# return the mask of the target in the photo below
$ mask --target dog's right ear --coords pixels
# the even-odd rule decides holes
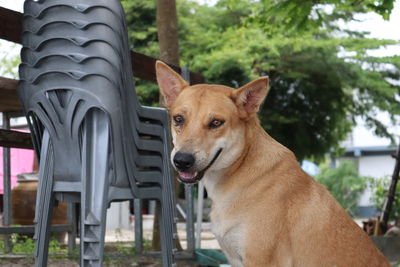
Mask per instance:
[[[178,74],[164,63],[160,61],[156,61],[156,71],[157,81],[160,88],[161,93],[164,97],[165,101],[165,105],[168,109],[175,101],[177,97],[184,88],[189,86],[187,82]]]

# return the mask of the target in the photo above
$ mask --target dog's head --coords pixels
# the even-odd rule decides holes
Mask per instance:
[[[183,78],[159,60],[156,64],[157,80],[171,117],[171,123],[174,148],[171,154],[172,164],[179,174],[179,179],[186,183],[194,183],[200,180],[206,172],[224,169],[232,165],[240,156],[244,147],[246,122],[255,117],[258,110],[267,93],[268,77],[263,77],[253,81],[236,90],[232,88],[220,85],[210,85],[202,84],[190,86],[185,82]]]

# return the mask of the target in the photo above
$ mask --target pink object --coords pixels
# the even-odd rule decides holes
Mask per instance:
[[[34,150],[25,149],[11,148],[11,187],[13,188],[17,182],[17,175],[23,173],[28,173],[33,171],[34,159]],[[0,194],[3,194],[4,190],[3,185],[4,185],[3,178],[3,147],[0,147]]]

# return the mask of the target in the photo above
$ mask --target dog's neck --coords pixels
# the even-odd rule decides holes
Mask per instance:
[[[211,170],[204,176],[203,181],[208,193],[209,197],[214,200],[222,190],[229,187],[229,191],[233,193],[235,189],[240,190],[250,185],[257,177],[250,175],[254,171],[248,168],[250,167],[255,168],[259,171],[262,170],[267,171],[282,159],[282,155],[289,150],[280,144],[267,134],[261,126],[258,118],[254,117],[245,122],[245,134],[244,138],[245,142],[242,150],[240,154],[228,168],[217,170]],[[259,160],[263,158],[263,162]]]

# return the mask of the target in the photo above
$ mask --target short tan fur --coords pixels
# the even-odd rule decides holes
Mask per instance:
[[[383,255],[373,244],[369,238],[322,185],[318,183],[301,169],[293,153],[268,135],[261,127],[256,113],[267,94],[268,78],[262,77],[238,89],[217,85],[202,84],[190,86],[177,74],[160,60],[156,65],[158,82],[171,116],[172,131],[174,147],[171,156],[173,160],[178,153],[192,154],[195,160],[192,166],[183,171],[178,169],[182,182],[193,182],[202,178],[212,202],[212,210],[211,214],[212,230],[233,267],[292,266],[317,267],[326,266],[360,267],[389,266]],[[174,160],[172,164],[177,168]]]

